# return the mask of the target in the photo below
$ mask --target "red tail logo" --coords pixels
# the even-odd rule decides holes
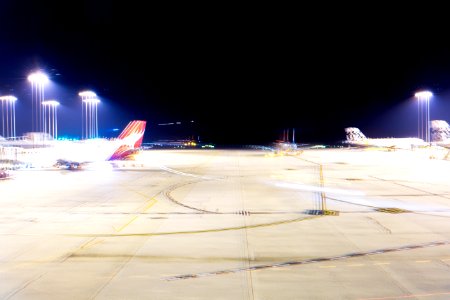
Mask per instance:
[[[131,121],[121,133],[116,140],[120,141],[119,147],[113,154],[110,158],[110,160],[115,160],[124,158],[136,149],[140,147],[142,143],[144,135],[146,125],[146,121],[134,120],[136,121]]]

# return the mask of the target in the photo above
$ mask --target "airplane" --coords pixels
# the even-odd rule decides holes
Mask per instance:
[[[58,145],[56,151],[58,159],[57,158],[56,166],[61,167],[65,167],[70,170],[79,169],[83,166],[90,163],[96,162],[120,160],[125,159],[135,152],[142,144],[146,125],[146,121],[135,120],[130,122],[117,138],[108,140],[109,139],[90,139],[76,142],[70,141],[67,142],[63,141]]]
[[[280,140],[276,140],[276,141],[272,143],[272,147],[269,147],[276,153],[296,153],[298,149],[298,145],[295,141],[295,129],[292,130],[292,143],[289,139],[289,129],[283,131],[282,139]]]
[[[430,128],[431,132],[431,140],[434,145],[443,147],[448,148],[450,148],[450,127],[449,125],[446,121],[442,120],[433,120],[432,119]]]
[[[50,134],[41,132],[27,132],[24,136],[16,137],[11,137],[7,138],[0,136],[0,147],[17,147],[25,149],[49,147],[53,146],[56,141]]]
[[[280,140],[276,140],[273,144],[273,149],[274,147],[275,151],[296,151],[298,148],[297,144],[292,142],[284,141]]]
[[[416,147],[424,147],[428,145],[424,140],[417,138],[407,137],[409,138],[368,138],[361,132],[359,128],[353,127],[345,127],[346,137],[346,141],[343,142],[349,145],[363,147],[376,147],[385,148],[389,150],[398,149],[405,149],[410,150]]]

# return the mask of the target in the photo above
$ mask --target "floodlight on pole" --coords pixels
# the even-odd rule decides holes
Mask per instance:
[[[43,112],[41,109],[41,104],[44,100],[44,85],[49,81],[48,76],[39,71],[34,73],[33,73],[28,76],[28,81],[31,82],[32,88],[32,131],[41,131],[45,122]]]
[[[5,137],[14,137],[16,136],[15,129],[15,101],[17,101],[17,97],[10,95],[6,95],[8,96],[1,96],[0,99],[1,103],[2,121],[2,136]]]
[[[433,95],[430,91],[422,91],[414,93],[416,97],[418,101],[418,137],[424,139],[427,143],[431,143],[430,136],[430,108],[429,104],[430,100]]]
[[[48,119],[48,124],[44,124],[44,132],[48,133],[50,135],[56,140],[57,138],[57,107],[60,103],[58,101],[54,100],[47,100],[42,102],[42,104],[44,108],[44,116],[45,114],[47,121]]]
[[[98,138],[98,104],[100,101],[95,93],[91,91],[83,91],[78,94],[82,100],[82,138],[87,139],[94,138]]]
[[[84,92],[79,92],[79,96],[81,97],[92,98],[96,98],[97,96],[94,92],[90,91],[82,91]]]
[[[48,76],[41,72],[36,72],[34,73],[33,73],[28,76],[28,80],[31,82],[33,82],[43,84],[48,82]]]

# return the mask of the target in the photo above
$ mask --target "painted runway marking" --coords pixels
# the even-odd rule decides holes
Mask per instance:
[[[151,201],[149,201],[149,204],[144,208],[142,212],[144,212],[144,213],[156,203],[158,201],[154,198],[151,198]]]
[[[139,217],[137,216],[135,216],[131,218],[128,222],[123,225],[118,229],[115,230],[118,232],[120,232],[121,231],[129,225]]]
[[[398,299],[416,298],[421,297],[428,297],[442,295],[449,295],[450,293],[450,292],[441,292],[443,293],[438,293],[420,294],[405,295],[395,296],[382,297],[370,298],[361,298],[357,300],[379,300]]]
[[[135,221],[139,216],[140,215],[135,215],[127,222],[123,225],[117,229],[113,226],[113,227],[116,232],[120,232],[121,231]],[[149,201],[149,202],[139,214],[144,213],[154,205],[157,201],[153,196]]]
[[[188,279],[226,274],[257,270],[266,269],[277,267],[281,267],[298,265],[302,265],[321,262],[330,261],[347,258],[358,257],[369,255],[381,254],[385,253],[409,250],[421,248],[441,246],[450,244],[450,241],[435,241],[430,243],[401,246],[403,247],[389,248],[382,249],[366,252],[358,252],[345,255],[304,260],[296,261],[290,261],[281,263],[261,265],[244,268],[240,268],[224,270],[209,272],[205,272],[193,274],[187,274],[168,277],[163,278],[163,280],[170,281]]]
[[[79,250],[83,250],[91,247],[104,241],[102,240],[98,240],[97,238],[93,238],[95,239],[92,239],[86,243],[82,245],[79,249]]]

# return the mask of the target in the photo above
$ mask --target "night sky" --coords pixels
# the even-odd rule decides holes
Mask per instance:
[[[95,91],[102,101],[99,107],[100,135],[110,137],[118,133],[111,129],[122,128],[132,119],[148,120],[145,141],[193,136],[221,145],[266,144],[280,138],[284,129],[295,128],[297,143],[334,143],[345,138],[344,127],[357,126],[369,137],[404,136],[417,136],[417,105],[412,95],[420,89],[430,89],[434,94],[431,106],[431,119],[450,120],[450,48],[446,46],[450,30],[445,17],[427,17],[426,8],[419,8],[425,15],[368,7],[308,7],[261,5],[235,5],[199,3],[156,5],[151,3],[133,4],[121,1],[0,1],[0,95],[14,94],[18,98],[16,115],[18,135],[31,130],[31,88],[26,79],[30,72],[41,69],[49,75],[51,83],[45,90],[46,98],[56,99],[62,104],[58,111],[60,136],[81,136],[81,102],[77,92],[87,89]],[[162,126],[157,124],[181,121],[181,125]]]

